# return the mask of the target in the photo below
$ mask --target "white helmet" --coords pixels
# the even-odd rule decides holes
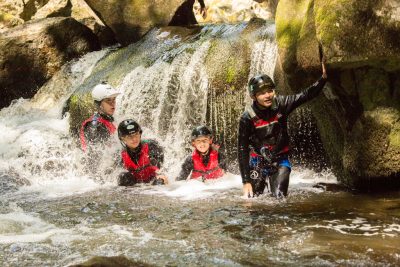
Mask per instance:
[[[110,85],[105,83],[102,83],[95,86],[92,91],[92,98],[95,100],[100,102],[101,101],[106,98],[116,97],[116,96],[120,94],[121,93],[116,90]]]

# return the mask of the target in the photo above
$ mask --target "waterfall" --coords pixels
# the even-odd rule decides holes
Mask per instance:
[[[44,180],[65,180],[88,176],[81,164],[82,153],[67,129],[75,122],[77,128],[87,116],[71,108],[64,118],[59,118],[65,102],[71,95],[80,96],[83,103],[93,86],[101,80],[108,80],[122,93],[117,99],[116,124],[125,119],[136,119],[143,128],[143,139],[156,139],[164,149],[165,153],[164,169],[171,181],[178,175],[183,158],[191,152],[190,133],[194,127],[201,124],[206,124],[214,130],[216,141],[223,145],[230,163],[229,170],[237,173],[236,156],[238,120],[246,105],[251,102],[247,92],[247,80],[257,74],[264,73],[273,77],[277,54],[275,39],[275,26],[270,23],[248,29],[248,23],[232,25],[208,25],[189,28],[170,27],[152,30],[139,42],[124,48],[112,48],[89,54],[82,58],[64,66],[62,70],[40,89],[32,100],[19,100],[0,112],[0,127],[4,135],[2,142],[0,165],[1,171],[9,176],[25,179],[34,184],[42,184]],[[219,88],[212,84],[214,77],[210,77],[208,58],[217,40],[223,40],[233,45],[237,43],[248,43],[249,68],[244,70],[244,77],[234,90]],[[118,170],[112,173],[106,170],[115,162],[114,153],[122,147],[115,136],[115,147],[98,164],[101,175],[95,178],[104,182],[114,184]]]

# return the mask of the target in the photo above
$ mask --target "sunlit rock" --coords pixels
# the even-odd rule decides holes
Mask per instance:
[[[248,21],[254,18],[259,18],[267,20],[269,19],[273,19],[275,14],[275,9],[278,1],[274,0],[261,0],[257,1],[249,0],[238,0],[234,1],[230,0],[204,0],[205,4],[207,8],[207,15],[204,19],[200,13],[200,6],[197,2],[194,6],[196,18],[199,23],[234,23],[244,21]]]
[[[71,18],[49,18],[24,24],[4,32],[0,37],[0,85],[1,107],[7,106],[11,100],[21,97],[28,98],[33,96],[39,87],[43,85],[52,75],[60,69],[63,64],[72,59],[81,56],[86,53],[100,48],[97,38],[88,28]]]
[[[116,1],[98,0],[84,0],[99,16],[104,22],[108,26],[112,29],[115,34],[117,39],[120,43],[125,45],[138,40],[147,32],[155,26],[165,26],[169,24],[179,6],[180,6],[186,1],[182,0],[163,1],[151,0]]]

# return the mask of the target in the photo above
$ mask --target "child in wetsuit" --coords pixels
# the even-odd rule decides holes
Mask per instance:
[[[203,181],[211,179],[215,179],[219,178],[223,176],[226,169],[226,165],[224,155],[219,151],[218,146],[214,145],[211,131],[205,126],[199,126],[192,130],[192,137],[191,141],[194,148],[192,154],[187,157],[184,162],[180,174],[176,180],[186,180],[190,174],[190,179],[200,179]]]

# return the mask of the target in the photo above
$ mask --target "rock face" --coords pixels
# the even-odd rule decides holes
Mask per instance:
[[[140,39],[147,31],[156,26],[167,26],[175,14],[176,10],[186,1],[182,0],[163,1],[155,0],[143,0],[121,1],[99,0],[84,0],[95,12],[102,20],[105,24],[111,28],[115,34],[117,39],[120,43],[125,45],[131,43]]]
[[[199,3],[194,0],[175,0],[169,1],[149,0],[145,1],[141,0],[124,1],[96,0],[85,0],[87,4],[91,7],[107,26],[111,28],[117,36],[117,40],[122,44],[126,45],[138,40],[150,29],[157,26],[182,26],[196,24],[196,20],[201,23],[234,23],[244,21],[248,21],[253,18],[271,19],[274,17],[277,0],[260,0],[256,1],[248,0],[237,0],[234,4],[229,0],[204,0],[208,15],[203,19],[199,11],[200,7]]]
[[[71,17],[90,28],[98,37],[101,44],[105,46],[108,46],[116,43],[114,33],[106,26],[103,23],[83,0],[31,0],[27,1],[4,0],[0,2],[0,33],[28,21],[53,17]]]
[[[80,56],[86,53],[100,48],[97,38],[88,28],[71,18],[50,18],[26,23],[3,33],[0,38],[0,99],[1,97],[0,108],[10,104],[11,100],[21,97],[27,98],[33,96],[39,87],[43,85],[54,73],[60,69],[63,64],[72,59]]]
[[[311,0],[296,1],[292,0],[281,0],[278,5],[276,16],[277,38],[279,50],[279,63],[276,70],[280,77],[281,85],[294,92],[308,85],[320,75],[320,51],[325,57],[329,68],[330,82],[324,90],[323,96],[314,101],[312,106],[325,148],[336,173],[341,181],[351,186],[373,190],[381,186],[400,186],[400,136],[399,132],[400,122],[400,6],[397,1],[387,0],[348,1],[338,0],[333,1]]]

